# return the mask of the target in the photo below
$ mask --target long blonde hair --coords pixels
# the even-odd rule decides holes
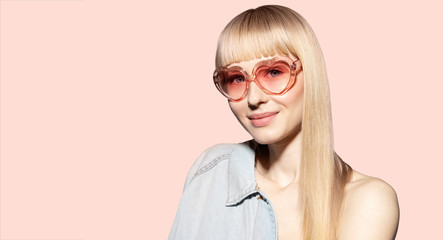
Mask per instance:
[[[328,80],[323,55],[316,37],[311,27],[303,17],[291,9],[282,6],[268,5],[245,11],[231,20],[222,32],[219,38],[216,56],[216,67],[252,59],[277,55],[294,56],[298,57],[302,63],[304,76],[304,101],[302,127],[302,159],[300,173],[300,194],[299,198],[303,211],[302,235],[304,240],[333,240],[337,239],[340,217],[344,195],[344,189],[352,174],[352,170],[334,151],[332,123]]]

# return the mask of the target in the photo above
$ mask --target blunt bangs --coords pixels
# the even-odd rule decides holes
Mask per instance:
[[[277,16],[283,13],[264,11],[259,8],[246,11],[234,18],[225,28],[222,32],[219,39],[216,56],[216,67],[225,66],[234,63],[250,60],[255,58],[268,57],[277,55],[290,56],[296,56],[296,52],[293,45],[293,40],[289,35],[292,31],[288,29],[291,24],[288,24],[286,16]],[[292,28],[295,26],[292,23]]]

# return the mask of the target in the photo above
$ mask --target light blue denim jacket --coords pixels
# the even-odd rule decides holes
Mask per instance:
[[[270,202],[256,184],[254,168],[255,154],[246,142],[239,144],[220,144],[212,147],[203,152],[195,162],[188,173],[179,207],[168,240],[193,240],[197,239],[208,240],[235,240],[239,239],[258,240],[268,240],[277,239],[277,222],[273,208]]]

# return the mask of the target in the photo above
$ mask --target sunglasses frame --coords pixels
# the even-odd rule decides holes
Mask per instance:
[[[264,60],[257,63],[254,67],[250,76],[247,72],[242,68],[238,66],[226,67],[225,66],[219,67],[214,71],[213,76],[214,83],[219,92],[229,100],[229,101],[238,102],[244,99],[247,95],[250,83],[255,82],[258,87],[264,92],[269,95],[282,95],[289,91],[295,84],[296,80],[297,71],[302,69],[302,67],[297,68],[296,63],[300,61],[297,57],[295,60],[285,56],[278,56],[273,58]],[[267,65],[270,66],[277,62],[282,62],[282,61],[288,64],[290,71],[290,78],[288,83],[286,87],[281,91],[276,93],[269,90],[262,86],[259,80],[258,82],[255,73],[256,75],[256,70],[263,66]],[[244,75],[246,82],[246,86],[243,94],[237,99],[233,98],[223,91],[221,86],[217,77],[219,73],[223,72],[226,71],[238,71]]]

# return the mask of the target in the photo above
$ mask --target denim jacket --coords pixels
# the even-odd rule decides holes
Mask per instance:
[[[193,240],[197,239],[208,240],[241,240],[245,239],[252,240],[268,240],[277,239],[277,220],[272,205],[256,183],[254,168],[255,160],[254,150],[246,143],[239,144],[219,144],[208,149],[200,155],[191,168],[188,174],[176,216],[168,240]]]

